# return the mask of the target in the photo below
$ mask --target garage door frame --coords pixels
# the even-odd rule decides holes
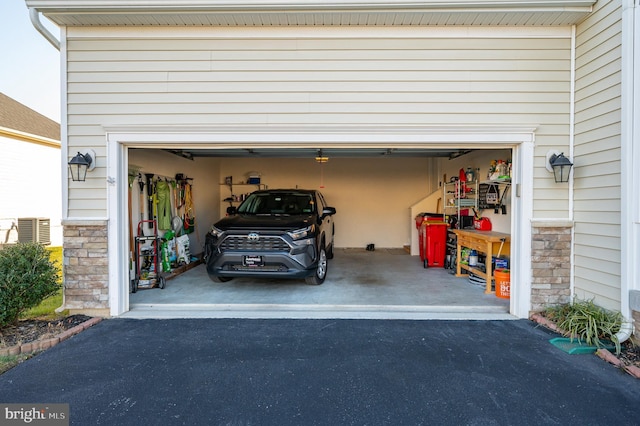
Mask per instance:
[[[512,253],[511,280],[518,284],[511,287],[510,313],[520,318],[527,318],[529,313],[531,289],[531,221],[533,217],[533,167],[535,127],[488,126],[275,126],[135,126],[106,126],[107,154],[107,194],[109,225],[108,229],[109,251],[109,303],[111,316],[117,316],[129,311],[129,283],[127,222],[128,148],[174,148],[178,146],[182,149],[213,148],[219,149],[238,148],[374,148],[378,147],[438,149],[454,147],[457,149],[513,149],[513,174],[512,178],[513,192],[511,231],[512,239]]]

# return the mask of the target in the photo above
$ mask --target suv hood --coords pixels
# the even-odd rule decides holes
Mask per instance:
[[[241,230],[245,231],[250,230],[295,230],[307,227],[313,224],[313,215],[245,215],[240,214],[224,218],[217,222],[214,226],[222,231]]]

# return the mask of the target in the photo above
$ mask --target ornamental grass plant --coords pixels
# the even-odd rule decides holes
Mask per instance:
[[[576,339],[581,343],[583,340],[587,345],[594,346],[599,348],[607,345],[613,343],[616,349],[616,354],[620,354],[621,350],[621,343],[616,335],[620,330],[623,320],[622,313],[608,310],[596,305],[592,300],[576,300],[571,303],[550,307],[545,310],[545,316],[552,321],[572,339]]]

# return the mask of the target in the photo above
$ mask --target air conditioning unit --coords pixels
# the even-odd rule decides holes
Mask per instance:
[[[46,218],[18,218],[18,242],[22,243],[27,242],[37,242],[46,245],[51,244],[50,235],[50,219]]]

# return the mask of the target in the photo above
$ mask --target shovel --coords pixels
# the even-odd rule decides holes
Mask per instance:
[[[147,173],[148,174],[145,174],[147,181],[146,185],[147,185],[148,207],[148,220],[152,221],[153,219],[153,188],[152,179],[154,175],[155,174],[151,174]]]

